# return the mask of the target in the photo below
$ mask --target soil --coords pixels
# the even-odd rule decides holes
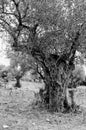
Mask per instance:
[[[10,82],[6,87],[7,88],[1,87],[0,90],[0,130],[86,130],[85,110],[83,107],[84,115],[83,112],[77,113],[68,113],[64,114],[60,113],[49,113],[48,111],[41,109],[40,109],[36,106],[34,106],[35,100],[34,93],[36,93],[40,90],[38,89],[44,86],[44,85],[40,83],[22,82],[22,88],[15,89],[13,88],[14,82]],[[77,93],[78,101],[76,102],[78,102],[80,101],[78,100],[82,98]],[[84,98],[82,101],[85,100]]]

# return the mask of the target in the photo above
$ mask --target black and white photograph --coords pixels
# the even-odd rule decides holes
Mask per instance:
[[[86,0],[0,0],[0,130],[86,130]]]

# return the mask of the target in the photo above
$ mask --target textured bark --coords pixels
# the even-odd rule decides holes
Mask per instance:
[[[69,108],[69,107],[66,94],[66,90],[67,86],[66,85],[68,84],[64,83],[65,81],[66,76],[65,78],[64,75],[65,77],[64,72],[65,71],[64,68],[65,67],[64,63],[60,64],[60,68],[59,65],[57,68],[56,63],[56,61],[52,60],[51,60],[52,62],[49,61],[50,64],[47,65],[49,65],[47,69],[44,65],[44,75],[45,79],[44,77],[45,88],[44,90],[40,90],[40,95],[42,99],[42,100],[50,111],[61,111],[63,112],[64,110]]]
[[[44,79],[43,79],[45,84],[45,88],[44,90],[40,90],[40,95],[42,99],[43,102],[47,105],[48,109],[52,110],[53,111],[63,111],[69,109],[70,106],[69,105],[67,99],[66,91],[69,85],[69,80],[71,72],[74,68],[74,61],[76,50],[79,44],[78,41],[80,35],[79,31],[77,31],[74,39],[71,41],[72,43],[71,47],[69,52],[64,51],[63,54],[59,55],[55,54],[50,54],[49,57],[46,58],[45,54],[43,54],[42,50],[38,47],[33,48],[32,52],[32,55],[42,67],[44,72]],[[74,104],[73,93],[71,95],[72,108]]]

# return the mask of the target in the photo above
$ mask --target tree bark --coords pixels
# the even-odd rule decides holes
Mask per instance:
[[[65,82],[65,78],[66,78],[64,75],[62,79],[62,76],[65,70],[61,68],[64,68],[64,64],[61,65],[60,63],[60,67],[57,68],[55,65],[52,66],[51,62],[48,67],[50,69],[48,70],[49,72],[48,74],[46,68],[44,68],[44,75],[45,79],[44,77],[45,88],[44,90],[40,90],[40,95],[42,100],[50,111],[62,111],[62,113],[65,109],[69,109],[69,105],[67,99],[66,91],[67,87],[66,85],[67,85]],[[55,62],[54,60],[53,62]]]
[[[70,104],[69,106],[68,101],[66,93],[66,89],[61,86],[56,82],[46,80],[44,92],[43,90],[40,90],[40,95],[42,99],[42,100],[50,111],[57,111],[60,112],[58,111],[62,112],[66,110],[66,111],[70,108]]]
[[[42,99],[43,102],[47,105],[50,110],[55,111],[64,111],[64,109],[68,109],[69,107],[69,105],[67,99],[66,91],[69,85],[70,84],[66,82],[69,82],[68,76],[74,68],[74,60],[76,51],[78,44],[78,39],[80,34],[77,32],[75,37],[72,43],[72,45],[69,52],[65,52],[61,55],[59,56],[56,54],[50,54],[50,55],[47,59],[46,57],[43,53],[41,49],[40,51],[40,48],[36,47],[38,48],[33,48],[32,53],[32,55],[42,67],[44,72],[44,79],[45,87],[44,91],[40,91],[40,95]],[[73,96],[71,96],[72,100],[73,98]],[[61,84],[58,83],[60,82]],[[72,101],[73,104],[73,99]],[[66,79],[67,77],[67,81]]]

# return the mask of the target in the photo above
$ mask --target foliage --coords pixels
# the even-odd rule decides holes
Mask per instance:
[[[32,63],[33,59],[33,58],[25,53],[19,52],[19,51],[15,53],[15,52],[11,50],[6,52],[8,53],[7,54],[10,59],[9,73],[11,81],[12,79],[16,79],[16,82],[15,87],[19,87],[17,86],[21,87],[20,83],[20,79],[25,75],[25,73],[31,69],[33,65],[33,61]],[[9,48],[7,49],[9,50]]]
[[[10,68],[11,69],[13,70],[13,75],[17,75],[18,74],[22,76],[24,75],[26,71],[27,71],[31,68],[31,64],[33,60],[32,57],[29,56],[23,53],[22,55],[22,52],[16,52],[16,53],[12,51],[10,51],[8,55],[8,56],[10,59],[10,65],[11,63]]]

